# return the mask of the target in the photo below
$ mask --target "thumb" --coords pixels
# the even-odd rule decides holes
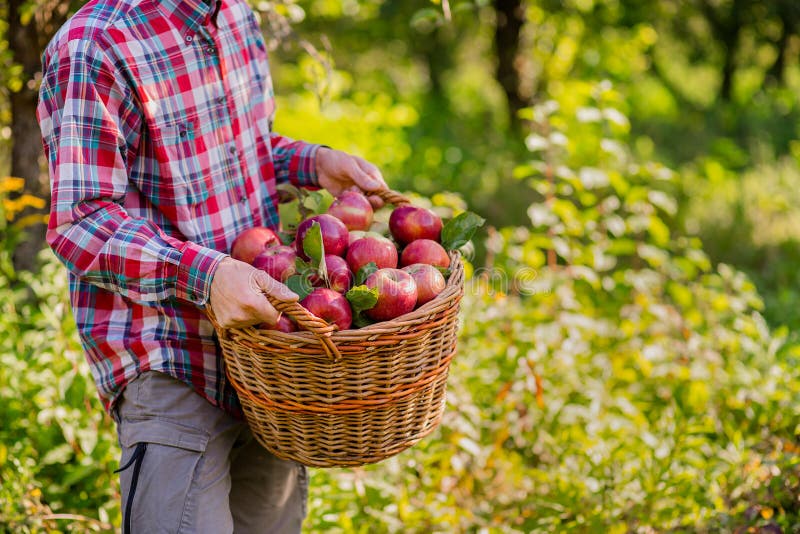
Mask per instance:
[[[299,299],[298,295],[291,290],[285,285],[274,279],[265,272],[255,268],[251,274],[251,278],[257,288],[271,296],[277,299],[289,302],[295,302]]]

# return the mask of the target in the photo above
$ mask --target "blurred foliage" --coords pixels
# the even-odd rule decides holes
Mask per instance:
[[[796,367],[800,348],[787,342],[786,330],[772,333],[759,312],[764,306],[748,277],[727,265],[713,266],[697,239],[675,235],[668,226],[677,213],[675,174],[661,165],[637,161],[627,149],[628,121],[617,109],[622,97],[609,85],[572,81],[564,99],[547,101],[529,111],[537,132],[527,139],[533,158],[517,168],[516,177],[537,189],[545,200],[530,205],[530,225],[504,228],[489,237],[489,266],[476,270],[467,291],[459,356],[454,362],[449,385],[448,414],[439,431],[415,448],[377,466],[345,472],[319,471],[314,473],[310,532],[730,532],[773,527],[790,532],[800,528],[800,457],[797,442],[800,389]]]
[[[800,323],[800,170],[798,9],[793,1],[719,0],[535,0],[520,2],[525,14],[514,65],[519,75],[518,97],[530,104],[515,121],[497,72],[498,1],[289,0],[255,3],[271,47],[278,106],[276,129],[282,133],[355,152],[379,164],[392,187],[418,193],[421,204],[479,211],[492,226],[471,258],[458,357],[451,368],[447,414],[440,428],[417,446],[374,467],[313,471],[308,532],[503,532],[800,532],[800,384],[798,330]],[[119,524],[116,439],[110,419],[101,413],[69,312],[64,272],[47,252],[41,273],[14,272],[10,257],[28,221],[14,218],[26,204],[41,202],[19,190],[19,180],[0,180],[0,467],[0,532],[102,531]],[[4,40],[8,28],[0,19],[0,77],[7,92],[24,83]],[[0,91],[0,143],[6,143],[11,110]],[[1,144],[0,163],[7,164],[6,144]]]
[[[800,328],[793,266],[800,254],[795,238],[784,239],[786,225],[764,245],[764,234],[775,228],[749,227],[740,218],[739,205],[754,203],[740,183],[760,171],[796,165],[800,132],[799,7],[792,1],[721,0],[717,1],[541,0],[522,2],[525,16],[515,65],[520,77],[518,93],[532,104],[569,97],[572,81],[611,81],[622,96],[617,109],[630,119],[629,149],[638,157],[667,163],[680,177],[675,195],[680,214],[670,222],[671,230],[700,236],[707,243],[711,261],[735,264],[752,276],[769,307],[765,314],[771,324]],[[497,59],[492,36],[499,21],[494,2],[451,2],[447,21],[443,3],[368,1],[291,2],[294,31],[316,43],[324,62],[287,38],[273,54],[279,107],[276,126],[290,134],[353,150],[380,163],[393,186],[429,194],[443,190],[458,191],[471,207],[498,227],[525,224],[527,206],[538,198],[535,190],[512,178],[515,163],[524,158],[523,138],[510,130],[506,99],[494,73]],[[797,203],[784,201],[782,219],[797,218]],[[730,233],[718,218],[736,221],[735,239],[718,239]],[[791,185],[773,191],[779,202],[789,197]],[[399,126],[389,135],[382,126],[390,121]],[[724,189],[728,202],[721,206],[717,193]],[[319,92],[320,79],[326,79],[326,91]],[[699,221],[692,213],[714,215]],[[374,140],[388,141],[392,144],[380,146]],[[294,121],[297,112],[306,120]]]
[[[107,529],[112,521],[118,523],[117,485],[113,471],[117,455],[115,434],[99,402],[89,370],[77,338],[76,328],[69,309],[66,273],[51,254],[43,252],[47,260],[40,273],[14,273],[11,256],[23,230],[18,221],[10,222],[17,206],[6,195],[21,186],[21,181],[6,177],[0,181],[0,198],[4,216],[0,218],[0,234],[4,237],[0,251],[0,306],[0,400],[0,525],[12,532],[54,531],[59,528],[78,532]]]

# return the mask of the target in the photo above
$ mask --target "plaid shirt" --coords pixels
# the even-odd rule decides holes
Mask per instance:
[[[252,226],[276,226],[278,222],[276,183],[289,181],[300,186],[316,184],[315,157],[318,146],[281,137],[271,132],[274,99],[265,46],[255,15],[243,0],[91,0],[59,31],[46,49],[38,115],[51,178],[52,202],[47,241],[70,273],[71,304],[103,405],[109,411],[127,383],[142,372],[156,369],[187,383],[213,404],[238,415],[241,411],[234,391],[226,380],[213,328],[202,311],[208,300],[212,275],[239,232]]]

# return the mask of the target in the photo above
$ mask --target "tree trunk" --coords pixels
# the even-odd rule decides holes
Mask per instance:
[[[785,68],[787,61],[787,54],[791,37],[796,34],[796,25],[795,12],[796,8],[790,6],[785,2],[781,2],[778,6],[777,11],[782,24],[781,33],[779,38],[775,45],[777,52],[776,58],[767,73],[767,79],[778,86],[783,86],[785,81]]]
[[[722,78],[718,95],[721,100],[730,101],[733,89],[733,80],[736,69],[736,58],[745,16],[744,12],[750,0],[734,0],[727,13],[722,13],[708,0],[703,0],[700,5],[701,11],[709,23],[715,39],[720,42],[723,48],[724,57],[722,69]]]
[[[50,194],[47,176],[42,171],[42,157],[43,153],[40,131],[36,117],[36,109],[38,94],[36,75],[41,69],[40,54],[44,45],[35,20],[23,26],[20,17],[20,10],[23,0],[9,0],[8,5],[8,34],[9,46],[15,63],[21,65],[24,83],[20,90],[9,94],[10,107],[12,114],[10,127],[12,136],[11,175],[25,179],[25,193],[45,199],[49,205]],[[39,222],[26,227],[26,239],[15,250],[13,258],[15,268],[31,270],[36,267],[37,254],[45,245],[45,223]],[[41,222],[48,210],[46,206],[40,209],[28,208],[19,215],[24,216],[38,214]]]
[[[525,17],[523,0],[493,0],[497,21],[494,36],[494,42],[497,59],[496,78],[506,95],[509,108],[511,127],[518,128],[520,124],[518,112],[529,104],[520,92],[520,77],[517,64],[520,36]]]
[[[733,79],[736,68],[736,50],[738,46],[739,34],[738,29],[735,34],[729,40],[724,43],[725,47],[725,51],[724,62],[722,72],[722,81],[720,87],[719,95],[720,99],[727,102],[731,100],[733,85]]]

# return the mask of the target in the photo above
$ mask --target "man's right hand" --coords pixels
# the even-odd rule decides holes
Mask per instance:
[[[280,316],[279,312],[270,304],[262,291],[282,300],[294,302],[298,300],[298,295],[263,271],[255,268],[244,262],[226,257],[217,267],[212,280],[209,304],[218,323],[225,328],[237,328],[261,323],[276,324]]]

